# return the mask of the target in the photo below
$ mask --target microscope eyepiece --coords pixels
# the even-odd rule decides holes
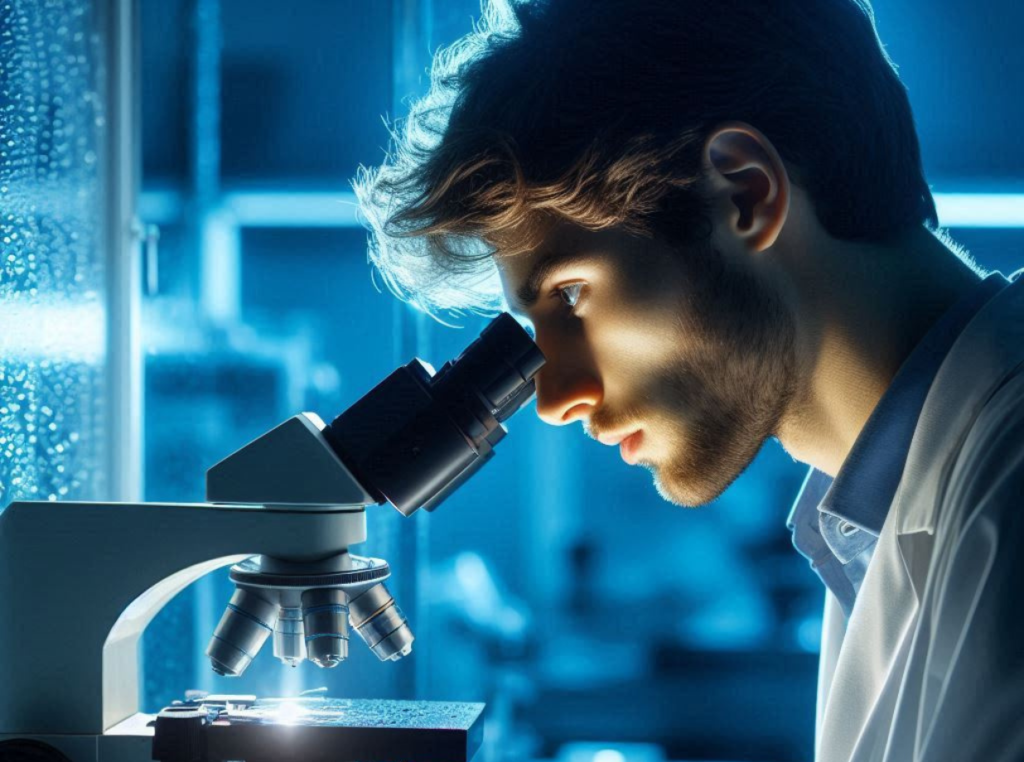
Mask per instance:
[[[435,375],[422,361],[415,360],[394,372],[324,429],[324,437],[352,473],[381,502],[388,500],[406,516],[422,507],[431,511],[493,456],[493,447],[505,436],[504,422],[532,399],[536,391],[534,378],[546,360],[527,332],[507,312],[494,319],[456,360],[445,364]]]
[[[535,390],[534,378],[545,362],[545,358],[525,330],[509,314],[503,314],[490,323],[481,334],[455,361],[445,364],[432,380],[436,395],[453,403],[471,405],[470,396],[475,396],[500,423],[507,420],[533,397]]]

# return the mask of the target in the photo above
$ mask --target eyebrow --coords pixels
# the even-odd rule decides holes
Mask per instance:
[[[591,257],[587,254],[576,251],[568,251],[562,250],[542,257],[535,262],[522,285],[516,290],[515,295],[519,307],[524,308],[532,307],[538,300],[541,287],[550,274],[558,268],[590,259]]]

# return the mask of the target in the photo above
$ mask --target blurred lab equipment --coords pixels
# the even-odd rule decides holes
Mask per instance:
[[[473,551],[463,551],[431,566],[426,577],[426,606],[431,610],[431,636],[448,644],[449,648],[431,653],[432,666],[445,673],[444,692],[451,698],[466,700],[482,695],[487,697],[488,720],[481,750],[482,758],[491,762],[528,759],[535,755],[537,740],[518,718],[524,706],[537,699],[530,671],[530,660],[536,645],[533,614],[524,602],[513,595],[488,559]]]
[[[347,657],[348,627],[352,627],[381,660],[395,660],[411,652],[412,632],[384,584],[391,571],[386,561],[352,555],[349,547],[366,541],[366,505],[389,502],[404,514],[433,509],[488,460],[507,431],[502,424],[532,398],[543,355],[513,317],[502,314],[459,357],[436,372],[417,359],[392,374],[328,425],[311,413],[290,418],[207,471],[207,504],[13,503],[0,517],[0,553],[9,571],[0,578],[0,595],[14,611],[37,611],[32,629],[12,617],[0,623],[0,647],[20,655],[0,688],[0,756],[23,743],[46,744],[52,759],[150,759],[153,717],[139,713],[138,643],[144,628],[173,595],[208,572],[231,564],[236,590],[206,650],[215,672],[240,676],[273,633],[275,656],[292,667],[306,658],[322,667],[334,667]],[[220,759],[241,758],[228,747]]]

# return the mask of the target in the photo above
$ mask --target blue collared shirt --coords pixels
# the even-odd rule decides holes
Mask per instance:
[[[812,568],[836,597],[846,615],[850,614],[879,536],[901,479],[913,435],[928,392],[942,363],[960,334],[987,302],[1010,282],[1000,273],[993,272],[946,312],[926,334],[902,365],[866,423],[835,478],[812,468],[806,478],[788,519],[796,549],[809,560]]]

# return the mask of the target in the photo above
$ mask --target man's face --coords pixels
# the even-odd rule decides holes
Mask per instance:
[[[795,331],[793,317],[755,257],[729,257],[707,242],[680,248],[613,230],[592,232],[562,223],[545,232],[543,243],[529,252],[497,259],[509,306],[532,322],[547,363],[537,378],[537,407],[540,417],[556,426],[580,420],[590,435],[607,444],[619,444],[624,460],[649,468],[664,499],[692,507],[712,501],[747,467],[766,439],[777,433],[780,420],[795,391]]]

